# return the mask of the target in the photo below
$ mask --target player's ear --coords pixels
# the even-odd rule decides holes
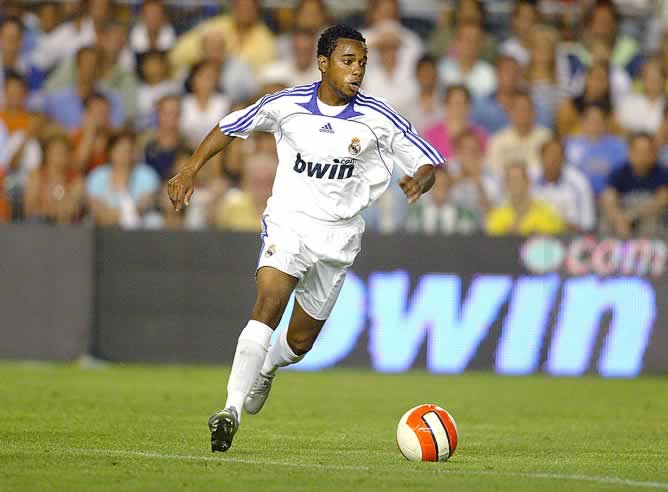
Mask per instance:
[[[329,59],[323,55],[319,55],[317,58],[318,64],[318,69],[319,69],[321,73],[326,73],[329,63]]]

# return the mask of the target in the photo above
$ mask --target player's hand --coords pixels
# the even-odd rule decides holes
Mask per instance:
[[[191,172],[184,169],[169,180],[167,189],[169,197],[176,211],[180,212],[184,207],[189,205],[190,199],[194,191],[193,180],[193,176]]]
[[[409,203],[415,203],[419,198],[422,194],[423,188],[422,184],[418,182],[416,178],[409,176],[404,176],[399,180],[399,185],[408,199]]]

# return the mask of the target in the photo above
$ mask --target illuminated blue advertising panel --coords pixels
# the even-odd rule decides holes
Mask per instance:
[[[314,370],[341,365],[368,365],[382,372],[398,372],[421,367],[436,373],[458,373],[468,368],[491,369],[503,374],[525,374],[542,371],[554,375],[574,376],[589,372],[616,377],[634,377],[645,369],[668,373],[667,292],[664,275],[667,249],[665,239],[606,239],[584,236],[569,238],[492,239],[486,238],[378,238],[366,249],[347,278],[339,300],[312,351],[294,369]],[[278,330],[285,329],[292,306],[292,301]]]

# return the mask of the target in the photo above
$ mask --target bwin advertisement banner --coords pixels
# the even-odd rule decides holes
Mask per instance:
[[[546,238],[482,240],[489,247],[471,249],[457,246],[457,239],[442,238],[443,252],[419,251],[409,256],[416,259],[399,269],[382,268],[403,263],[399,259],[385,258],[373,246],[348,275],[337,304],[313,349],[295,369],[314,370],[340,365],[368,365],[379,371],[398,372],[421,367],[436,373],[457,373],[469,368],[492,369],[501,374],[525,374],[542,371],[549,374],[574,376],[589,372],[612,377],[633,377],[643,371],[653,338],[666,342],[666,309],[667,289],[665,283],[666,242],[661,239],[618,240],[582,236],[571,238]],[[475,256],[481,252],[487,255],[484,263],[490,272],[475,268],[480,263]],[[292,305],[292,300],[277,332],[287,327]],[[667,371],[657,360],[649,361],[654,370]],[[507,248],[511,250],[516,261],[509,264]],[[454,246],[448,255],[448,243]]]

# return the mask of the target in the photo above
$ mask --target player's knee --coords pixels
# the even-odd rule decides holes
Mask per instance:
[[[282,301],[279,296],[268,294],[258,295],[255,306],[253,310],[252,318],[261,322],[269,326],[274,329],[277,327],[281,319],[285,305]]]
[[[292,333],[288,332],[287,336],[287,340],[288,344],[294,353],[299,356],[303,355],[310,351],[315,341],[315,337],[308,333]]]

